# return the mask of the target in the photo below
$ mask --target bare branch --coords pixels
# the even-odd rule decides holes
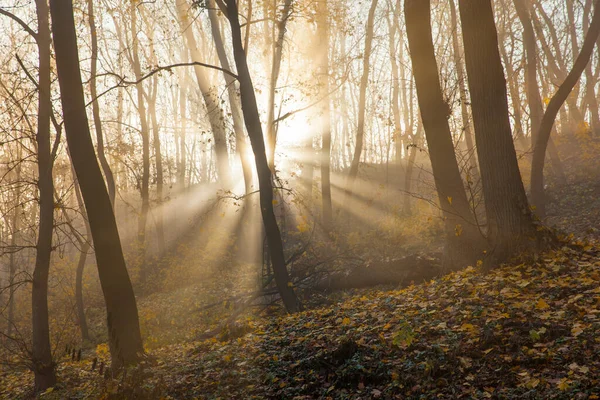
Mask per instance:
[[[36,43],[38,42],[38,37],[37,33],[32,30],[25,22],[15,15],[1,8],[0,9],[0,14],[6,16],[10,18],[19,24],[28,34],[32,36]]]

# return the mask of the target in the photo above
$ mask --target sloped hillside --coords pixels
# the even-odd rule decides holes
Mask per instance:
[[[201,342],[179,344],[152,351],[143,366],[115,379],[106,379],[91,370],[92,359],[61,363],[60,374],[67,390],[56,389],[45,398],[139,398],[206,399],[277,398],[293,399],[438,398],[571,398],[600,399],[600,316],[600,247],[579,244],[545,255],[535,262],[502,268],[485,275],[471,267],[436,281],[395,291],[365,290],[348,293],[347,298],[333,305],[290,316],[246,319],[214,338]],[[12,398],[27,378],[4,376],[2,397]]]

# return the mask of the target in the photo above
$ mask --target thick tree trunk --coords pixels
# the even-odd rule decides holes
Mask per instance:
[[[116,222],[106,187],[95,154],[87,119],[80,70],[72,2],[65,0],[51,0],[50,5],[56,61],[67,142],[88,215],[94,245],[100,281],[106,304],[109,345],[112,357],[113,371],[123,366],[136,363],[144,352],[140,331],[136,301],[124,259]]]
[[[459,0],[465,56],[469,87],[471,95],[474,126],[488,225],[488,238],[492,247],[491,257],[486,260],[489,266],[505,261],[518,251],[538,244],[538,237],[521,178],[511,132],[508,109],[506,82],[498,48],[498,41],[491,0]]]
[[[95,22],[93,0],[88,0],[88,17],[91,37],[90,80],[90,92],[92,100],[92,111],[97,142],[97,154],[105,177],[111,204],[114,206],[116,191],[114,176],[106,157],[104,143],[104,138],[100,114],[99,105],[97,99],[96,77],[97,73],[98,46],[97,41],[97,34]]]
[[[370,66],[370,61],[374,31],[374,26],[375,12],[378,4],[378,0],[372,0],[367,19],[365,41],[365,45],[363,57],[363,68],[359,92],[358,117],[356,139],[355,147],[347,183],[346,188],[346,196],[351,197],[353,190],[354,183],[358,174],[358,171],[363,148],[365,125],[366,103],[366,98]]]
[[[242,109],[246,126],[254,153],[259,182],[260,196],[260,204],[275,280],[280,294],[287,311],[293,313],[301,310],[301,305],[295,294],[286,266],[281,237],[273,207],[272,173],[267,161],[264,139],[253,85],[247,64],[246,55],[242,45],[241,31],[236,0],[226,0],[227,8],[227,16],[230,23],[232,34],[232,40],[235,62],[237,67],[240,86]]]
[[[36,11],[38,23],[37,43],[39,52],[38,113],[37,133],[36,137],[38,154],[38,183],[40,211],[38,237],[36,247],[37,251],[32,286],[32,325],[33,335],[32,358],[36,392],[44,391],[56,384],[55,366],[52,356],[50,340],[48,306],[48,282],[52,248],[52,240],[54,224],[54,191],[52,170],[53,162],[51,153],[50,134],[51,95],[50,88],[51,83],[50,76],[50,37],[49,12],[47,0],[36,0]]]
[[[550,101],[542,120],[540,130],[534,148],[531,173],[531,188],[532,202],[536,209],[537,215],[541,218],[545,217],[544,176],[543,172],[544,168],[546,151],[556,116],[563,104],[567,99],[575,86],[589,61],[593,51],[596,41],[600,35],[600,0],[596,0],[594,15],[583,45],[581,51],[568,75]]]
[[[406,23],[406,28],[419,105],[429,151],[433,174],[440,205],[444,215],[446,234],[446,256],[444,262],[449,269],[474,264],[483,254],[483,239],[479,232],[475,219],[469,204],[455,155],[453,142],[448,121],[450,109],[444,100],[440,82],[431,29],[430,0],[405,0],[404,6]]]

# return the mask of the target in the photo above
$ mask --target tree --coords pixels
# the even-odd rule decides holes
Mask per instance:
[[[475,148],[468,109],[468,94],[466,88],[463,63],[462,61],[460,44],[458,36],[458,24],[456,12],[456,8],[454,0],[449,1],[451,17],[452,44],[453,48],[453,59],[456,70],[460,97],[462,128],[464,134],[468,156],[470,170],[468,178],[474,181],[479,180],[479,176],[478,167],[476,159]]]
[[[459,4],[465,55],[465,60],[472,105],[472,111],[480,170],[487,218],[487,233],[491,248],[490,258],[487,259],[488,265],[505,261],[521,249],[527,249],[538,245],[540,240],[527,199],[520,174],[510,126],[506,84],[498,47],[498,41],[491,0],[459,0]]]
[[[260,206],[273,270],[277,287],[287,311],[293,313],[301,310],[301,305],[295,294],[286,266],[281,236],[273,208],[273,197],[272,172],[267,161],[266,152],[261,123],[252,81],[249,71],[245,52],[242,43],[241,31],[236,0],[226,0],[226,6],[225,13],[230,23],[234,56],[238,74],[243,115],[254,155],[259,183],[260,199]]]
[[[54,188],[52,172],[53,163],[50,139],[50,115],[52,111],[50,92],[51,81],[50,74],[50,36],[49,13],[47,0],[36,0],[36,11],[38,23],[38,30],[36,40],[39,52],[38,111],[37,133],[36,137],[38,158],[38,184],[40,208],[38,238],[36,246],[36,257],[32,287],[32,327],[33,335],[32,358],[36,392],[43,391],[56,384],[55,365],[53,361],[50,340],[48,306],[48,282],[52,249],[52,240],[54,225]]]
[[[320,110],[322,114],[320,123],[322,141],[320,159],[322,203],[322,222],[325,229],[330,229],[332,224],[332,217],[331,180],[330,176],[331,160],[331,125],[329,88],[329,38],[330,34],[328,16],[328,4],[327,0],[322,0],[317,3],[317,29],[318,47],[317,58],[319,63],[318,67],[319,99],[321,102]]]
[[[145,101],[146,94],[142,80],[142,74],[139,55],[139,44],[137,20],[138,6],[135,0],[130,2],[130,15],[132,43],[130,49],[131,53],[130,60],[133,68],[136,81],[137,107],[141,129],[140,131],[142,140],[142,173],[140,189],[141,199],[141,208],[139,214],[137,236],[138,255],[137,259],[140,269],[140,282],[143,288],[145,286],[147,277],[147,267],[145,261],[146,229],[148,214],[150,207],[149,191],[150,169],[150,137],[147,111]]]
[[[72,2],[63,0],[50,0],[50,9],[52,20],[52,33],[56,56],[56,63],[63,110],[66,138],[88,216],[94,245],[100,281],[106,305],[109,346],[112,358],[113,369],[117,370],[122,367],[137,362],[144,351],[140,330],[136,301],[130,279],[126,268],[115,218],[111,205],[110,200],[95,154],[85,109]]]
[[[274,163],[275,151],[277,140],[277,128],[275,124],[275,93],[280,72],[283,50],[284,39],[285,35],[287,22],[291,15],[292,0],[285,0],[281,13],[281,17],[277,22],[277,36],[275,41],[267,41],[272,43],[273,47],[271,65],[271,69],[269,79],[269,88],[267,110],[266,134],[268,143],[267,149],[269,153],[268,156],[269,165],[274,173]],[[265,5],[268,3],[265,1]]]
[[[114,206],[116,191],[114,176],[105,154],[104,136],[100,114],[100,110],[97,98],[96,78],[97,72],[98,48],[98,41],[95,21],[93,0],[88,0],[88,20],[90,29],[91,43],[90,72],[90,93],[92,100],[92,111],[94,124],[96,135],[98,158],[105,177],[109,195],[111,202]]]
[[[236,149],[241,162],[242,169],[245,185],[245,194],[250,193],[252,184],[252,171],[248,157],[247,148],[243,123],[243,119],[236,81],[230,74],[222,73],[227,86],[228,96],[235,135]],[[214,0],[209,0],[208,7],[208,13],[211,26],[211,30],[214,43],[221,67],[225,70],[230,71],[231,69],[221,34],[219,21]]]
[[[220,183],[223,188],[230,189],[231,180],[228,157],[226,132],[225,131],[223,114],[216,91],[212,88],[208,79],[202,67],[195,65],[194,70],[197,82],[205,104],[214,140],[214,147],[216,156],[217,170]],[[176,5],[178,18],[181,31],[185,38],[185,42],[191,57],[192,61],[197,62],[201,61],[200,52],[194,34],[192,21],[189,17],[189,12],[190,8],[186,0],[176,0]]]
[[[404,7],[407,34],[420,111],[430,156],[435,184],[445,223],[446,252],[444,261],[448,267],[459,267],[475,263],[482,254],[482,239],[475,219],[468,201],[454,152],[454,147],[448,121],[450,110],[443,97],[433,43],[431,27],[430,2],[423,0],[405,0]]]
[[[598,0],[595,5],[594,15],[589,28],[580,52],[571,70],[550,101],[541,121],[540,128],[534,148],[531,170],[531,187],[532,203],[536,208],[536,212],[541,219],[545,216],[544,179],[543,171],[545,162],[546,151],[556,116],[564,103],[575,86],[589,61],[597,40],[600,35],[600,0]]]
[[[369,77],[370,61],[374,31],[374,25],[375,13],[377,6],[378,0],[372,0],[367,19],[366,25],[365,46],[363,56],[363,69],[360,84],[358,111],[358,118],[356,140],[355,148],[349,173],[346,191],[348,197],[352,195],[354,182],[357,176],[363,148],[365,124],[366,104],[366,94]]]

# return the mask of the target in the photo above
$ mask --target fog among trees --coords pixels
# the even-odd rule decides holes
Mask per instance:
[[[599,372],[600,191],[600,0],[311,0],[0,0],[0,261],[0,398],[188,399],[247,399],[600,398]]]

